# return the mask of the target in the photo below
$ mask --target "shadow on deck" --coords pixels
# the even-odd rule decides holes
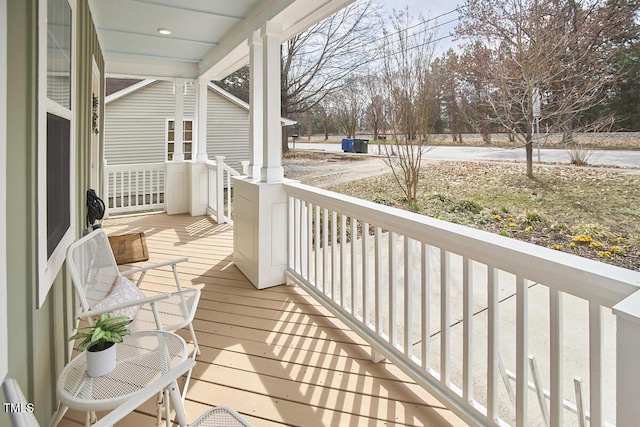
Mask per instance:
[[[104,223],[108,235],[145,232],[150,256],[149,264],[188,255],[189,261],[178,266],[183,286],[201,288],[202,294],[194,325],[203,351],[197,362],[185,404],[189,422],[210,406],[225,405],[233,407],[256,426],[294,425],[299,426],[466,425],[448,409],[388,362],[375,364],[370,361],[370,348],[364,341],[329,313],[300,288],[281,286],[257,291],[232,262],[233,230],[229,225],[217,225],[211,218],[181,215],[153,214],[111,218]],[[172,286],[171,269],[147,274],[142,287],[147,294],[169,291]],[[117,426],[146,426],[155,424],[155,404],[149,401]],[[71,411],[61,425],[74,426],[84,422],[84,415]],[[180,333],[188,340],[188,334]]]

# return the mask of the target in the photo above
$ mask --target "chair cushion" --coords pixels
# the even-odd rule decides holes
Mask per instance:
[[[108,295],[102,300],[93,306],[92,309],[96,309],[107,308],[114,305],[145,298],[145,294],[134,284],[130,280],[123,276],[118,276],[115,281]],[[134,319],[140,307],[136,305],[133,306],[113,311],[113,316],[126,316],[132,319]]]

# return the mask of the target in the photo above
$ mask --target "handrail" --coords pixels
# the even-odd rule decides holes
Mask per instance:
[[[241,174],[224,162],[224,156],[216,156],[216,161],[207,160],[206,164],[209,174],[208,208],[216,217],[217,223],[227,223],[233,226],[232,213],[232,197],[233,193],[232,176],[240,176]],[[245,168],[243,162],[243,169]]]
[[[156,209],[165,209],[165,195],[166,165],[162,163],[149,163],[105,165],[104,191],[107,217],[109,213],[125,213]]]
[[[576,409],[581,417],[591,417],[590,426],[604,426],[613,421],[610,409],[616,407],[618,420],[633,420],[640,412],[632,398],[640,388],[635,376],[639,318],[623,309],[640,301],[640,273],[490,233],[301,184],[283,183],[289,197],[288,282],[299,285],[370,344],[374,362],[385,356],[468,423],[475,425],[508,425],[514,420],[518,426],[540,421],[529,418],[530,368],[538,383],[540,378],[548,378],[549,383],[533,387],[541,406],[550,404],[550,425],[563,425],[567,403],[563,389],[563,381],[579,372],[587,377],[590,385],[589,405]],[[513,369],[510,378],[514,380],[513,419],[505,418],[504,405],[499,403],[500,373],[504,371],[501,354]],[[550,360],[542,376],[531,365],[531,357]],[[616,395],[616,406],[609,402],[611,386],[614,382],[630,391]],[[486,352],[487,364],[477,372],[478,343]],[[579,366],[563,366],[568,354],[586,363]],[[617,341],[612,345],[614,335],[610,328],[614,314],[617,318]],[[529,326],[530,320],[540,321],[541,316],[548,316],[539,328]],[[473,386],[483,374],[486,381],[485,387]],[[617,357],[616,373],[606,360]],[[505,339],[512,341],[507,350],[502,347]],[[460,355],[456,364],[450,360],[452,354]],[[618,348],[625,352],[611,355]]]
[[[299,198],[332,211],[345,213],[356,212],[358,219],[410,237],[415,240],[422,241],[493,266],[507,272],[517,271],[531,281],[542,282],[552,278],[557,290],[591,301],[610,308],[632,294],[640,288],[640,273],[626,269],[561,252],[476,229],[471,228],[406,211],[298,183],[288,183],[284,185],[290,197]]]
[[[156,162],[154,163],[146,163],[124,164],[109,164],[105,165],[105,171],[116,171],[153,170],[160,168],[165,168],[165,162]]]

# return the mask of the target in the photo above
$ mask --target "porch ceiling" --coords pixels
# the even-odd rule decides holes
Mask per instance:
[[[91,10],[106,63],[106,74],[112,76],[136,76],[152,78],[178,77],[192,79],[200,77],[209,80],[222,78],[248,62],[248,49],[246,41],[252,32],[269,20],[281,23],[283,27],[283,41],[303,31],[354,0],[238,0],[228,1],[190,0],[187,5],[183,0],[90,0]],[[158,29],[168,29],[172,34],[164,35],[159,33]]]

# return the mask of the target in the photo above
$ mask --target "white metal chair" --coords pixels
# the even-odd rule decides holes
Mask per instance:
[[[92,427],[104,427],[111,426],[125,417],[146,401],[154,396],[183,373],[192,367],[195,362],[191,359],[186,361],[145,389],[140,390],[135,399],[131,399],[121,405],[92,425]],[[9,411],[9,417],[13,427],[39,427],[39,424],[33,413],[26,410],[28,402],[16,380],[11,378],[6,378],[2,386],[7,403],[20,405],[17,409],[25,408],[25,410]],[[252,427],[247,421],[233,409],[223,406],[212,408],[195,421],[188,427]]]
[[[96,316],[103,313],[118,312],[133,318],[130,328],[133,332],[151,330],[174,331],[184,327],[188,327],[193,345],[192,360],[200,353],[195,331],[192,324],[200,295],[199,289],[182,289],[177,271],[177,264],[189,260],[186,257],[120,272],[104,230],[97,229],[73,243],[67,250],[67,266],[80,301],[82,313],[79,317]],[[171,265],[177,291],[150,297],[146,297],[137,289],[142,282],[147,271]],[[120,284],[127,284],[128,280],[124,276],[141,273],[136,285],[128,284],[138,295],[131,298],[130,289],[122,295],[115,295],[116,281]],[[191,376],[190,369],[182,391],[182,399],[184,400]],[[122,312],[133,307],[135,311],[127,313]]]
[[[105,416],[95,423],[91,424],[91,427],[111,427],[116,423],[128,415],[145,402],[164,390],[166,387],[193,367],[195,363],[192,359],[188,359],[166,374],[160,377],[153,383],[137,392],[135,396],[112,410]],[[39,427],[39,424],[33,413],[28,410],[28,402],[16,380],[11,378],[6,378],[2,385],[6,400],[11,404],[18,405],[15,411],[9,411],[9,417],[13,427]],[[52,425],[56,425],[60,420],[61,417],[56,416],[52,421]]]
[[[251,424],[233,409],[225,406],[218,406],[209,410],[188,426],[191,427],[251,427]]]
[[[19,406],[11,409],[8,413],[10,419],[13,427],[39,427],[38,421],[33,413],[33,406],[26,406],[30,404],[25,397],[16,380],[11,378],[6,378],[2,385],[3,390],[7,403]]]

